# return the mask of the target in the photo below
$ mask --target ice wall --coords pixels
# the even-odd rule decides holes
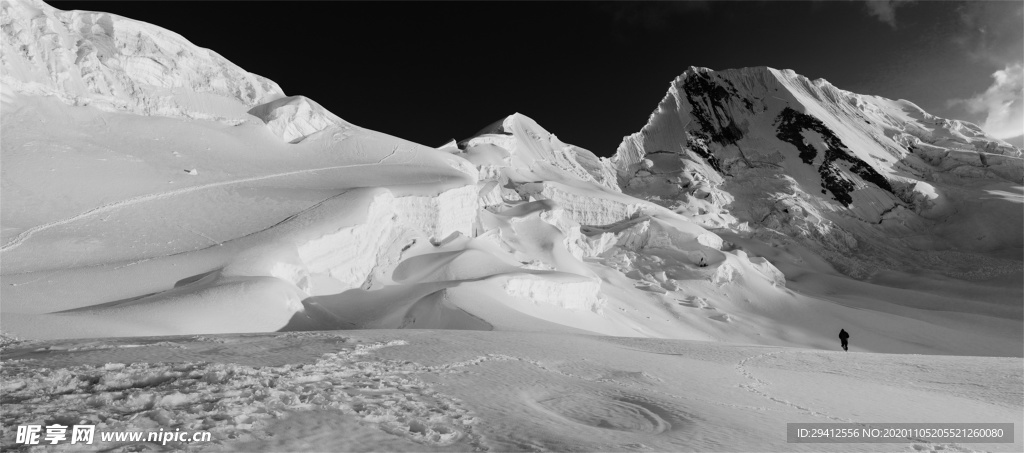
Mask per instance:
[[[37,0],[4,0],[0,5],[3,38],[0,56],[0,78],[5,90],[24,94],[54,96],[71,105],[87,105],[107,111],[123,111],[144,115],[156,115],[237,122],[246,121],[246,111],[253,106],[284,96],[281,88],[270,80],[245,71],[214,52],[194,45],[180,35],[153,25],[105,13],[82,11],[61,11]]]
[[[505,292],[514,297],[527,299],[539,304],[546,304],[570,310],[585,310],[600,314],[603,306],[603,301],[599,296],[601,286],[598,280],[579,277],[569,277],[538,274],[509,277],[504,286]]]

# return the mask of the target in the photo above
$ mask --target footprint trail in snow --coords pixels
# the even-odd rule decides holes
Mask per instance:
[[[51,369],[40,367],[32,360],[8,360],[3,366],[3,450],[17,446],[14,436],[17,424],[96,424],[97,432],[172,429],[212,432],[212,443],[229,447],[237,441],[266,441],[276,426],[307,413],[334,413],[335,418],[363,425],[359,427],[336,427],[373,432],[366,427],[377,427],[386,441],[392,435],[413,442],[408,445],[420,450],[464,444],[471,450],[487,450],[473,430],[476,417],[455,398],[437,392],[414,375],[431,369],[408,361],[380,360],[371,355],[377,349],[407,345],[403,340],[354,345],[322,356],[312,364],[289,364],[281,366],[247,366],[238,364],[201,362],[112,363]],[[145,442],[98,446],[105,448],[141,448]],[[167,444],[173,448],[187,448],[189,444]]]

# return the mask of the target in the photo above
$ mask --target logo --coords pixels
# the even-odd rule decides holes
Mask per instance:
[[[57,424],[45,426],[45,434],[43,425],[19,425],[17,429],[16,439],[16,443],[28,445],[49,444],[54,445],[60,442],[69,440],[68,433],[69,426]],[[71,425],[70,444],[77,444],[81,443],[90,445],[93,443],[95,431],[95,425]]]

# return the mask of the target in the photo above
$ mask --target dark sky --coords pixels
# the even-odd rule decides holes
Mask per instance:
[[[937,115],[990,123],[991,131],[1018,115],[1017,128],[1003,125],[1002,136],[1019,135],[1019,83],[1024,37],[1021,2],[660,2],[447,2],[51,2],[54,7],[110,12],[173,30],[200,46],[210,48],[245,69],[276,81],[288,95],[305,95],[354,124],[432,146],[467,136],[515,111],[528,115],[564,141],[610,156],[624,136],[639,130],[665,93],[671,80],[691,65],[722,69],[761,65],[793,70],[811,78],[825,78],[844,90],[911,100]],[[1005,71],[1004,81],[994,86],[996,71]],[[1007,107],[1009,119],[999,116],[1000,106]]]

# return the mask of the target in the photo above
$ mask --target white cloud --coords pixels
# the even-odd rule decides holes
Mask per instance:
[[[967,99],[953,101],[956,103],[962,103],[970,113],[984,117],[981,127],[988,133],[996,138],[1005,139],[1015,137],[1024,134],[1024,65],[1017,63],[995,72],[992,76],[995,82],[984,92]]]
[[[896,28],[895,10],[899,7],[913,0],[868,0],[866,3],[870,15],[877,17],[881,21],[889,25],[894,28]]]

